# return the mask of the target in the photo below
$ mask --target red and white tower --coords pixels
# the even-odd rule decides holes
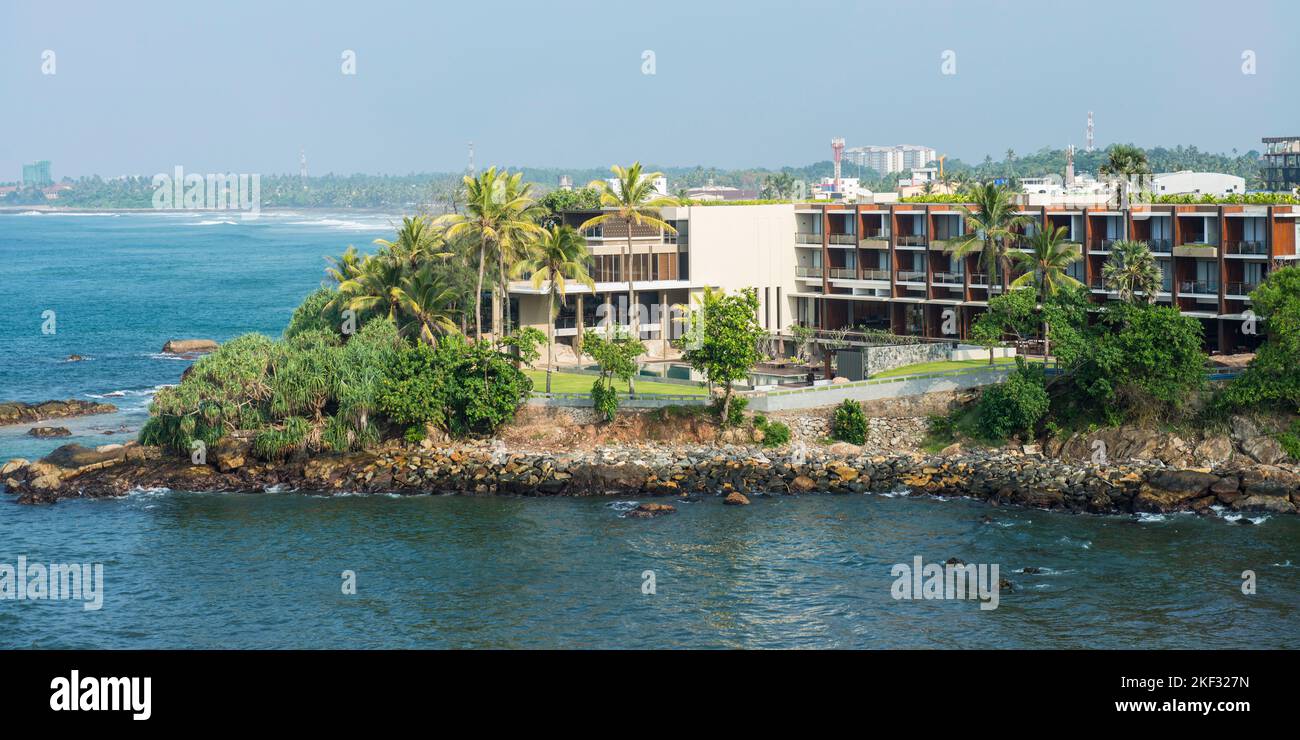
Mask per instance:
[[[841,137],[832,138],[834,173],[834,190],[837,192],[842,192],[841,181],[841,165],[842,157],[845,146],[845,140]]]

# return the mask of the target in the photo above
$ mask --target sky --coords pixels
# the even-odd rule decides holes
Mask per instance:
[[[830,138],[844,136],[848,145],[922,143],[967,162],[1084,142],[1086,114],[1094,111],[1097,144],[1194,145],[1207,152],[1260,149],[1262,136],[1300,134],[1300,96],[1295,93],[1300,60],[1293,0],[1182,0],[845,2],[504,0],[311,2],[226,0],[220,3],[0,0],[0,181],[18,180],[23,162],[51,159],[54,177],[172,172],[296,173],[303,148],[312,174],[461,171],[472,139],[476,165],[587,168],[637,160],[661,166],[776,167],[830,159]],[[356,74],[344,74],[349,50]]]

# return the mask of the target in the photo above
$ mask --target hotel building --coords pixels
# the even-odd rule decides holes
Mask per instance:
[[[988,277],[977,253],[958,259],[948,251],[969,229],[957,203],[905,203],[682,206],[664,209],[662,217],[677,228],[677,235],[633,226],[633,273],[646,337],[657,337],[663,323],[646,320],[651,305],[686,304],[706,286],[728,290],[751,287],[758,289],[760,324],[776,334],[795,324],[828,330],[863,327],[936,338],[968,339],[973,321],[1003,288]],[[1297,205],[1181,205],[1133,204],[1126,212],[1110,206],[1024,205],[1018,212],[1029,220],[1012,247],[1028,251],[1026,239],[1038,230],[1062,228],[1082,257],[1070,266],[1069,274],[1087,286],[1098,305],[1117,297],[1105,285],[1101,273],[1115,240],[1145,240],[1164,274],[1157,302],[1175,307],[1201,321],[1207,350],[1229,352],[1256,347],[1261,337],[1248,330],[1249,293],[1276,267],[1297,263]],[[610,223],[587,233],[597,294],[570,283],[570,295],[583,295],[583,326],[595,325],[597,305],[625,300],[626,284],[622,263],[626,239],[623,225]],[[545,296],[526,282],[512,285],[522,324],[546,327]],[[557,323],[559,338],[576,334],[577,301],[570,298]],[[565,213],[565,222],[577,227],[597,212]]]

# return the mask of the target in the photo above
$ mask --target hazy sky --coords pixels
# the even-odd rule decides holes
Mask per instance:
[[[829,159],[831,137],[844,136],[850,145],[917,143],[968,161],[1084,141],[1086,111],[1095,111],[1097,143],[1192,144],[1209,151],[1260,149],[1260,136],[1300,134],[1300,43],[1295,39],[1295,0],[1031,2],[980,0],[909,2],[618,1],[292,2],[277,0],[204,2],[0,1],[0,181],[18,179],[21,163],[49,158],[55,175],[155,173],[182,164],[188,172],[296,172],[299,148],[305,147],[312,173],[448,171],[465,167],[467,141],[474,140],[477,164],[589,167],[636,159],[661,165],[776,166]],[[356,53],[356,75],[342,75],[344,49]],[[945,50],[955,51],[956,75],[940,74]],[[43,51],[54,51],[55,75],[42,74]],[[1254,51],[1256,75],[1242,74],[1245,50]],[[645,50],[654,51],[654,75],[643,74]]]

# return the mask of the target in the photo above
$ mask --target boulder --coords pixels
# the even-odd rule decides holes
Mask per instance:
[[[5,463],[0,469],[0,476],[8,476],[25,468],[31,463],[27,460],[22,458],[14,458]]]
[[[1266,465],[1272,465],[1284,461],[1287,455],[1277,440],[1269,436],[1260,435],[1247,439],[1241,443],[1241,450],[1255,460]]]
[[[727,505],[749,505],[750,501],[746,496],[738,492],[732,492],[725,497],[723,503]]]
[[[0,425],[31,423],[66,417],[114,412],[118,409],[113,404],[84,401],[79,399],[70,399],[65,401],[51,400],[36,403],[16,402],[0,402]]]
[[[938,454],[942,457],[953,457],[961,455],[963,451],[961,443],[954,443],[942,449]]]
[[[1209,437],[1197,444],[1193,451],[1193,456],[1196,463],[1202,465],[1214,466],[1227,461],[1232,457],[1234,450],[1230,437],[1226,435],[1218,435]]]
[[[810,477],[806,475],[799,475],[792,481],[790,486],[791,490],[798,492],[807,492],[816,489],[816,482]]]
[[[27,434],[30,436],[44,438],[72,436],[70,430],[64,427],[41,426],[43,427],[34,427],[28,430]]]
[[[219,346],[216,341],[205,339],[174,339],[166,342],[160,352],[168,354],[198,354],[209,353],[217,350]]]
[[[71,354],[65,358],[65,362],[77,362],[84,361],[86,358],[83,356],[76,354]]]
[[[1287,496],[1300,490],[1300,474],[1287,469],[1271,465],[1257,465],[1245,468],[1242,472],[1241,481],[1241,488],[1246,495]]]
[[[1244,497],[1233,502],[1232,508],[1239,511],[1258,511],[1274,513],[1293,513],[1296,509],[1285,496],[1261,495],[1257,494]]]
[[[1165,512],[1174,510],[1193,499],[1200,498],[1208,493],[1211,487],[1220,482],[1220,478],[1212,474],[1188,470],[1159,471],[1151,476],[1142,484],[1133,505],[1135,511]]]
[[[229,472],[243,467],[250,456],[252,444],[251,440],[237,437],[233,435],[228,435],[219,439],[212,452],[212,462],[222,472]]]
[[[861,454],[861,447],[847,442],[836,442],[828,447],[827,450],[831,455],[838,457],[853,457]]]
[[[675,513],[676,508],[670,504],[650,503],[638,505],[634,510],[627,512],[626,518],[652,518],[669,514]]]

